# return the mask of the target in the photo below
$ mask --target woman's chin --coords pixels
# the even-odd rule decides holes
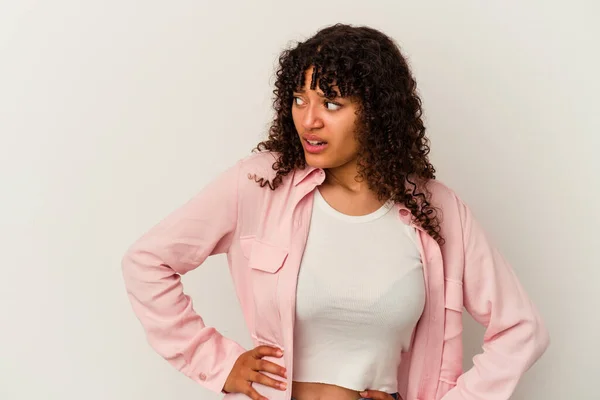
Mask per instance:
[[[334,155],[332,151],[327,151],[317,154],[311,153],[306,151],[304,152],[305,160],[307,165],[315,168],[328,169],[334,169],[342,167],[347,165],[356,163],[356,154],[350,154],[345,157],[338,152]]]
[[[323,154],[313,154],[305,152],[305,160],[307,165],[314,168],[319,168],[324,169],[331,168],[331,165],[334,164],[330,158]]]

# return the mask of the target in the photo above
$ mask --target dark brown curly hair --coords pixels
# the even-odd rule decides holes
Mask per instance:
[[[359,145],[358,160],[358,179],[365,180],[381,201],[389,199],[405,205],[411,211],[414,221],[439,243],[443,243],[436,208],[430,204],[430,194],[425,185],[428,180],[435,179],[435,170],[428,158],[430,148],[422,118],[421,101],[417,93],[415,80],[405,59],[393,39],[375,29],[365,26],[359,27],[343,24],[336,24],[319,30],[313,37],[281,52],[276,77],[273,105],[275,112],[267,140],[260,142],[253,151],[270,151],[278,153],[278,159],[273,165],[276,174],[272,181],[254,177],[257,182],[274,190],[281,184],[283,178],[295,169],[302,169],[306,167],[303,148],[294,125],[291,109],[294,91],[304,86],[305,73],[310,67],[314,67],[311,85],[312,90],[318,85],[327,98],[334,99],[338,96],[333,86],[337,87],[340,96],[357,98],[359,105],[356,134]]]

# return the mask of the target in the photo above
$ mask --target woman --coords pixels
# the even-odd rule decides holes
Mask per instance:
[[[227,393],[226,398],[321,400],[327,399],[490,400],[509,399],[521,375],[540,357],[550,343],[546,329],[511,268],[490,243],[466,204],[449,188],[436,180],[428,156],[429,148],[421,116],[421,104],[409,66],[392,40],[375,29],[338,24],[324,29],[281,55],[274,93],[275,118],[266,141],[259,143],[255,153],[241,160],[138,240],[123,258],[124,277],[133,308],[145,328],[151,345],[183,373],[210,390]],[[256,348],[247,350],[204,323],[181,288],[180,276],[200,265],[209,255],[226,253],[237,296]],[[462,373],[462,306],[485,328],[483,353],[474,358],[475,368]]]

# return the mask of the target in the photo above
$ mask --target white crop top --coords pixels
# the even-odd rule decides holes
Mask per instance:
[[[300,268],[297,289],[293,377],[294,381],[327,383],[359,391],[367,389],[379,390],[391,393],[397,391],[397,372],[402,352],[409,349],[414,329],[423,311],[425,299],[423,268],[413,228],[399,221],[397,206],[389,202],[371,214],[360,216],[350,216],[339,212],[328,204],[317,189],[315,195],[309,235]]]

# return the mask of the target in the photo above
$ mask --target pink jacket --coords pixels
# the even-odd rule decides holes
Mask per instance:
[[[273,178],[274,155],[268,152],[247,156],[215,179],[186,204],[172,213],[134,243],[124,256],[122,266],[127,290],[133,309],[146,330],[149,344],[176,368],[207,389],[220,393],[235,360],[246,350],[234,341],[223,336],[214,328],[206,326],[183,291],[180,275],[198,267],[210,255],[226,252],[230,271],[243,314],[255,345],[269,344],[284,349],[284,358],[266,358],[287,368],[289,380],[286,392],[254,383],[258,392],[272,400],[289,400],[291,393],[296,281],[300,263],[307,237],[314,190],[326,178],[323,170],[309,167],[290,173],[278,189],[261,188],[250,176]],[[442,234],[447,242],[441,247],[423,230],[411,223],[408,209],[399,207],[399,222],[415,226],[424,267],[427,294],[424,311],[416,328],[411,349],[404,357],[398,373],[400,395],[406,400],[506,400],[511,396],[519,379],[543,353],[549,344],[549,336],[537,311],[508,263],[492,245],[469,209],[453,191],[437,180],[431,180],[429,189],[432,193],[432,204],[442,209]],[[464,374],[462,370],[462,306],[486,328],[482,353],[474,357],[474,367]],[[244,394],[226,394],[225,400],[245,399]]]

